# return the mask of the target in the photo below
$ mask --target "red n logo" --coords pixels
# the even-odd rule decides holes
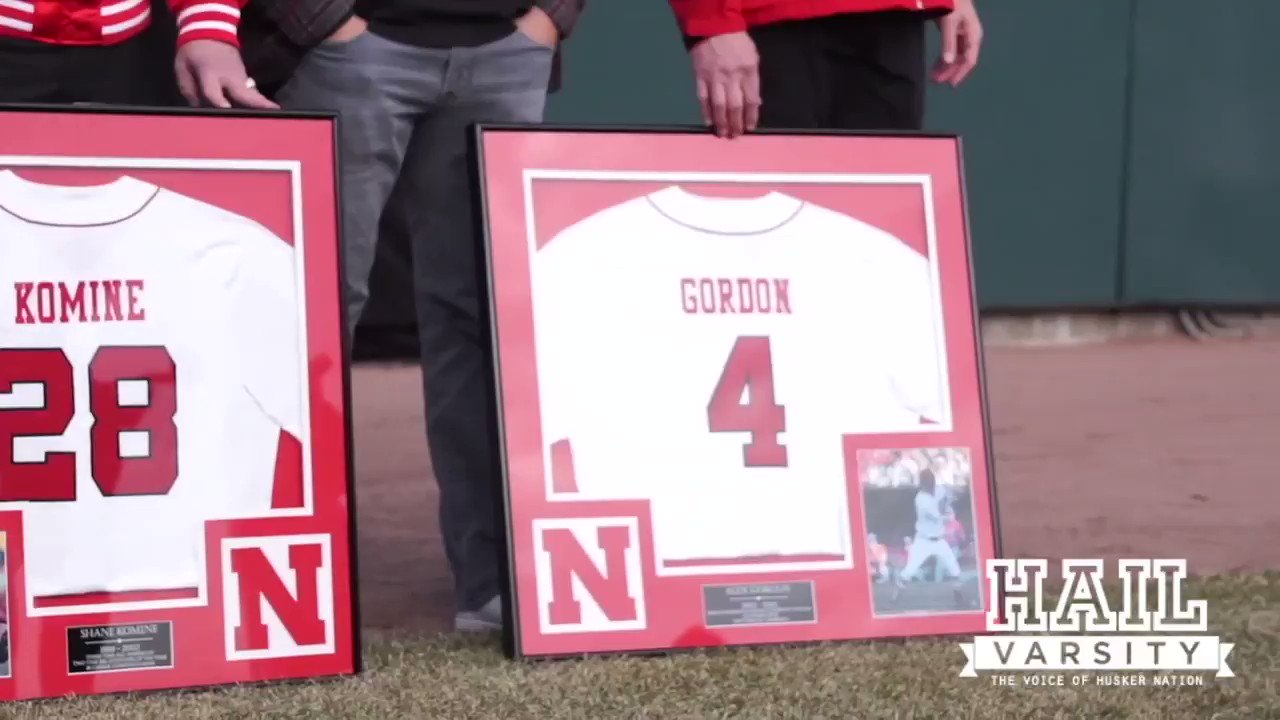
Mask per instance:
[[[643,583],[637,523],[633,518],[567,518],[535,521],[534,526],[540,625],[543,633],[591,632],[643,629],[646,625]]]
[[[334,651],[334,598],[331,543],[328,535],[230,538],[223,541],[223,590],[228,660],[326,654]]]

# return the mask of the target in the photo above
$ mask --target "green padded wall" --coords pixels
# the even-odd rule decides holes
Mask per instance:
[[[980,305],[985,309],[1111,307],[1116,301],[1124,158],[1124,116],[1131,3],[1127,0],[991,0],[979,3],[987,35],[979,70],[959,89],[937,88],[930,95],[929,127],[960,133],[964,139],[967,182]]]
[[[1276,58],[1276,32],[1280,25],[1280,4],[1274,0],[1233,0],[1208,4],[1195,0],[1137,0],[1126,239],[1123,248],[1124,267],[1123,302],[1134,305],[1173,304],[1275,304],[1280,301],[1280,106],[1280,63]]]
[[[700,122],[689,62],[673,15],[666,0],[589,0],[586,12],[565,47],[563,88],[551,97],[547,110],[547,121],[559,123],[687,124]]]

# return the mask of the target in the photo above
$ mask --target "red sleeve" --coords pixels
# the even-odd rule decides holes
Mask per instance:
[[[194,40],[215,40],[239,47],[238,38],[238,26],[240,18],[240,10],[248,0],[168,0],[177,20],[179,46]]]
[[[741,11],[741,0],[669,0],[682,31],[688,37],[704,37],[745,31],[747,26]]]

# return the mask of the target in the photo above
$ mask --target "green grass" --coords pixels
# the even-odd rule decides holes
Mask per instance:
[[[1237,645],[1228,661],[1238,676],[1232,680],[1206,677],[1204,687],[1146,688],[1095,687],[1038,688],[998,687],[987,678],[959,678],[964,656],[956,644],[966,639],[896,643],[846,643],[807,647],[709,651],[654,658],[598,659],[535,663],[510,662],[502,656],[496,640],[447,636],[369,635],[366,674],[349,680],[138,697],[91,698],[17,704],[0,708],[0,718],[74,718],[194,720],[209,718],[315,719],[320,718],[568,719],[643,718],[804,718],[880,718],[932,720],[985,718],[1093,718],[1263,720],[1280,717],[1280,574],[1200,579],[1190,582],[1189,597],[1209,599],[1210,630]]]

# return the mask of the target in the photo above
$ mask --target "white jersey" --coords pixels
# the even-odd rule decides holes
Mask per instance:
[[[298,306],[293,249],[256,222],[126,176],[105,186],[81,188],[38,185],[5,171],[0,174],[0,496],[0,510],[23,510],[23,557],[28,592],[32,597],[199,587],[203,581],[204,521],[260,515],[270,510],[280,431],[303,438]]]
[[[929,261],[889,234],[849,217],[776,192],[754,200],[701,198],[674,187],[603,210],[565,230],[536,252],[532,263],[537,363],[544,442],[570,441],[578,490],[584,498],[649,499],[657,553],[663,562],[849,553],[844,435],[921,429],[921,417],[947,423]]]
[[[915,531],[915,539],[937,539],[943,537],[945,533],[945,523],[942,511],[942,504],[947,494],[940,489],[936,489],[933,494],[920,489],[915,496],[914,503],[916,516]]]

